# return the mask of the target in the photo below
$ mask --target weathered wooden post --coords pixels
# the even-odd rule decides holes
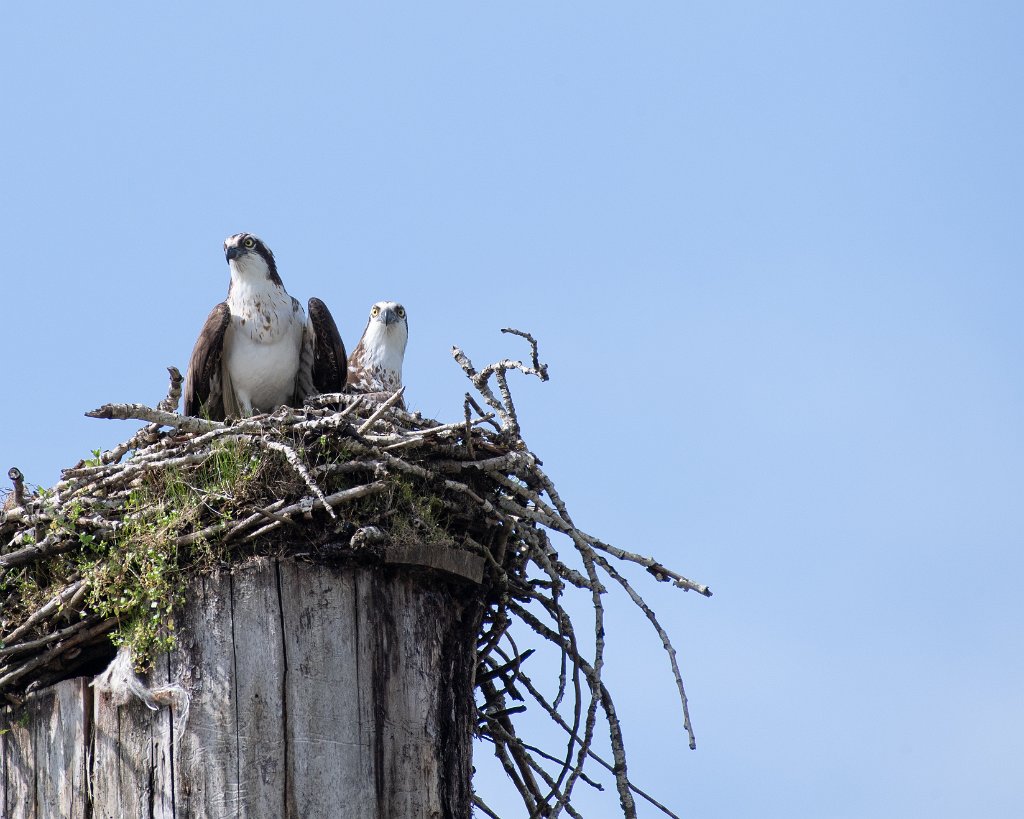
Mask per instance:
[[[138,702],[119,708],[97,691],[94,715],[93,809],[95,817],[378,817],[469,817],[471,793],[472,665],[480,612],[474,580],[434,570],[402,566],[315,563],[303,560],[262,558],[196,579],[191,585],[178,632],[178,645],[152,675],[181,684],[190,694],[189,708],[151,712]]]
[[[92,692],[85,678],[75,678],[41,690],[27,697],[16,718],[0,718],[0,816],[4,819],[42,819],[46,817],[68,817],[72,819],[84,819],[91,816],[88,797],[89,755],[89,733]]]
[[[11,819],[57,817],[188,819],[203,817],[466,817],[470,816],[474,648],[480,624],[480,562],[472,556],[405,548],[386,552],[382,559],[336,559],[328,563],[292,558],[260,558],[194,578],[179,617],[177,648],[163,657],[146,679],[153,687],[174,679],[188,694],[188,701],[154,711],[135,698],[122,705],[78,677],[30,696],[28,715],[0,736],[0,815]]]

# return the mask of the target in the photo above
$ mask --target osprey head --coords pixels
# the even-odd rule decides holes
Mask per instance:
[[[374,304],[371,309],[370,316],[370,321],[382,322],[389,333],[398,331],[399,335],[402,335],[401,330],[391,326],[400,324],[405,330],[404,334],[407,338],[408,327],[406,309],[399,303],[391,301],[382,301]]]
[[[268,246],[258,237],[249,233],[239,233],[227,238],[224,243],[225,255],[232,273],[245,277],[257,276],[261,274],[276,284],[284,286],[277,272],[275,257]]]
[[[379,301],[372,306],[367,326],[364,335],[371,344],[379,348],[378,353],[388,359],[395,357],[400,361],[405,351],[408,339],[408,327],[407,312],[401,304],[393,301]],[[396,368],[400,371],[401,367],[400,362]]]
[[[408,339],[408,325],[406,309],[400,304],[392,301],[379,301],[372,306],[367,325],[360,343],[363,352],[368,356],[367,362],[383,364],[387,368],[401,372],[401,365]]]

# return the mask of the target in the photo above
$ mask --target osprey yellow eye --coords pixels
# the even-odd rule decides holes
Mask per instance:
[[[252,249],[255,245],[255,241],[252,237],[248,237],[243,240],[243,246],[248,249]]]
[[[396,308],[396,312],[397,314],[400,318],[404,318],[406,314],[405,308],[401,306],[397,306]]]
[[[371,317],[377,317],[380,313],[381,312],[379,307],[378,306],[374,306],[371,311]]]

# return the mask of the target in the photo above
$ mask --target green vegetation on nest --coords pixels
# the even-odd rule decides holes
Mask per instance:
[[[0,594],[8,593],[3,630],[43,605],[57,590],[79,577],[88,584],[85,610],[104,619],[116,617],[121,621],[110,637],[116,645],[129,645],[139,667],[148,666],[157,655],[175,646],[174,611],[182,603],[188,577],[227,563],[241,554],[284,552],[280,530],[258,542],[222,542],[220,535],[195,536],[209,527],[239,520],[278,498],[293,502],[308,494],[308,489],[282,456],[249,442],[225,439],[214,441],[200,463],[177,466],[156,465],[143,473],[119,506],[119,523],[112,537],[98,538],[78,521],[86,513],[80,503],[65,505],[49,524],[49,531],[59,531],[76,539],[79,548],[6,574]],[[391,491],[361,498],[338,509],[339,520],[326,530],[304,530],[302,537],[326,540],[346,528],[375,524],[386,531],[395,543],[431,543],[453,547],[455,540],[445,529],[446,519],[443,501],[406,476],[390,473],[383,477]],[[296,449],[310,467],[341,464],[353,457],[343,442],[320,435],[311,448]],[[326,492],[335,492],[364,482],[366,473],[330,472],[318,479]]]

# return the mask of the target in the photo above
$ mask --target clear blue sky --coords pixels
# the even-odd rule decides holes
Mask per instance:
[[[1024,612],[1021,605],[1024,382],[1021,365],[1024,7],[1011,2],[683,2],[6,4],[0,12],[0,227],[4,374],[0,405],[0,466],[19,465],[31,481],[49,485],[75,459],[127,437],[131,425],[85,419],[81,413],[108,400],[156,402],[164,395],[166,364],[184,366],[205,314],[227,291],[222,239],[241,229],[258,233],[273,247],[291,293],[326,299],[351,347],[374,300],[399,299],[409,308],[411,332],[406,374],[409,404],[439,418],[459,417],[465,384],[448,351],[458,343],[480,364],[523,349],[497,329],[513,324],[539,336],[551,383],[514,382],[526,433],[582,527],[621,546],[651,553],[716,590],[711,601],[658,587],[650,595],[679,645],[699,746],[686,750],[659,641],[627,604],[614,602],[610,680],[619,700],[636,781],[691,817],[1007,817],[1024,815]],[[478,786],[504,816],[517,817],[484,748]],[[579,787],[585,816],[614,816],[613,792],[592,800]]]

